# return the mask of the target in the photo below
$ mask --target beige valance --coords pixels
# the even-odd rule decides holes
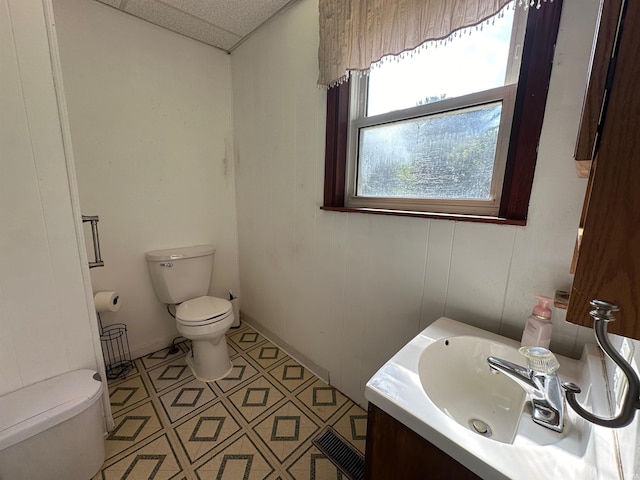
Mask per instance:
[[[349,71],[365,71],[375,62],[388,55],[396,55],[408,50],[414,49],[427,41],[445,39],[458,30],[478,24],[497,13],[507,4],[510,0],[319,0],[320,30],[319,65],[320,70],[319,84],[329,87],[347,77]],[[539,5],[540,0],[535,0],[535,4]]]

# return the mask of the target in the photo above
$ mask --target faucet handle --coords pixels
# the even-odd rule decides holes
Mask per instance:
[[[615,304],[601,300],[595,299],[590,302],[590,305],[595,309],[588,313],[596,320],[602,320],[608,322],[615,321],[614,313],[620,311],[619,307]]]
[[[547,349],[542,347],[525,347],[520,347],[519,352],[527,358],[528,366],[530,369],[538,373],[549,374],[554,373],[560,366],[554,354]]]

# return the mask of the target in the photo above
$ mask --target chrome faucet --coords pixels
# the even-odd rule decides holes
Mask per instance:
[[[562,432],[564,425],[564,401],[560,384],[556,371],[559,365],[555,357],[549,350],[539,347],[523,347],[519,350],[528,360],[529,368],[524,367],[496,357],[490,356],[486,359],[492,371],[503,373],[519,385],[530,395],[533,408],[532,418],[535,423],[558,432]]]
[[[635,416],[636,410],[640,408],[640,380],[634,370],[616,350],[611,343],[607,335],[607,324],[615,319],[613,313],[620,311],[618,306],[608,302],[594,299],[589,303],[594,309],[590,313],[594,320],[595,337],[600,347],[621,370],[628,380],[628,388],[622,403],[619,414],[612,418],[603,418],[585,410],[577,401],[575,397],[582,390],[576,385],[569,382],[563,382],[562,386],[566,391],[566,400],[576,413],[590,422],[604,427],[615,428],[625,427],[631,423]]]

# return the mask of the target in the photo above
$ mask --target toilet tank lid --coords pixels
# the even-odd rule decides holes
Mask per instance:
[[[82,369],[63,374],[28,386],[7,394],[0,396],[0,451],[42,432],[67,420],[88,408],[98,399],[102,391],[102,383],[94,370]]]
[[[184,247],[166,249],[151,251],[146,253],[146,259],[149,261],[167,261],[211,255],[215,254],[215,248],[210,245],[200,245],[196,246]]]

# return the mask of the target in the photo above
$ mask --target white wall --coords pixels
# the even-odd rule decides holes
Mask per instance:
[[[321,211],[324,169],[325,113],[325,92],[317,87],[318,8],[316,0],[301,0],[257,31],[232,54],[232,66],[238,200],[238,222],[243,312],[330,372],[331,383],[364,405],[363,388],[371,374],[413,336],[443,314],[517,339],[534,302],[532,294],[552,295],[556,289],[570,286],[569,268],[586,182],[576,177],[572,158],[598,4],[596,0],[565,0],[527,226],[516,227]],[[555,311],[552,350],[576,356],[585,340],[591,340],[592,331],[564,323],[564,312]]]
[[[99,229],[104,267],[91,270],[94,290],[119,290],[123,307],[116,313],[101,314],[104,324],[126,322],[132,355],[136,357],[164,347],[176,335],[175,322],[157,300],[149,279],[144,253],[156,249],[210,243],[217,248],[212,286],[212,293],[223,297],[229,288],[239,294],[236,227],[231,134],[231,96],[229,56],[221,51],[156,26],[99,3],[82,0],[53,0],[83,213],[100,216]]]
[[[38,0],[0,0],[0,164],[0,340],[0,395],[53,376],[80,368],[97,369],[88,304],[83,281],[81,256],[76,235],[69,181],[61,133],[61,126],[52,76],[52,68],[42,3]]]

